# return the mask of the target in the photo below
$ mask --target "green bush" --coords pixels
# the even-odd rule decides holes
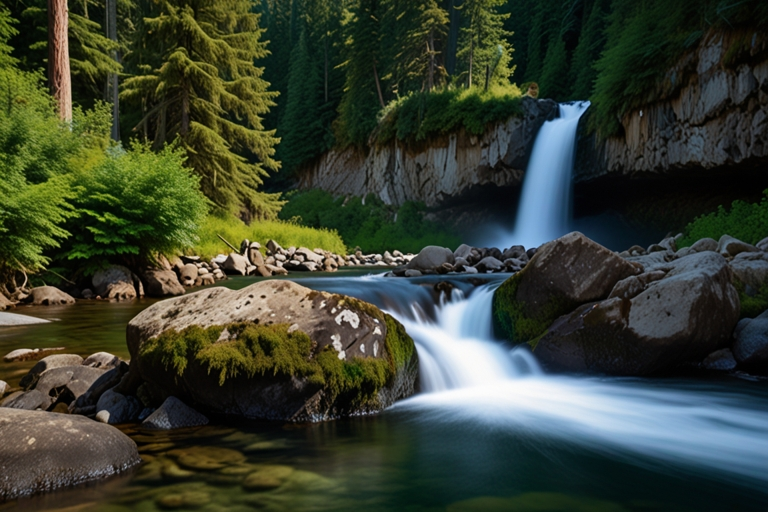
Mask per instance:
[[[257,221],[248,226],[239,219],[233,216],[223,215],[210,215],[202,223],[199,242],[191,248],[190,252],[205,258],[210,258],[218,254],[232,252],[218,236],[218,234],[237,247],[243,239],[260,242],[263,246],[268,240],[273,239],[286,248],[291,246],[300,247],[306,247],[311,249],[320,248],[342,255],[346,254],[346,248],[340,236],[335,231],[326,229],[316,229],[281,220],[273,221]]]
[[[406,252],[417,252],[427,245],[440,245],[454,248],[460,244],[459,237],[445,226],[424,219],[425,206],[421,203],[408,202],[398,209],[386,205],[374,195],[370,195],[363,200],[357,197],[333,199],[331,195],[321,190],[311,190],[306,192],[291,193],[286,196],[288,200],[279,215],[282,219],[294,221],[305,226],[336,230],[348,248],[360,247],[364,252],[382,252],[396,249]]]
[[[730,209],[726,209],[721,205],[717,211],[697,217],[694,221],[687,225],[684,231],[684,238],[680,240],[679,245],[683,247],[689,246],[703,238],[712,238],[717,240],[723,235],[727,234],[750,244],[754,244],[768,236],[768,190],[765,190],[763,199],[758,203],[749,203],[738,200],[733,202]]]
[[[436,91],[412,93],[389,104],[380,114],[380,121],[375,133],[376,141],[381,145],[395,138],[402,141],[421,141],[431,136],[449,133],[462,128],[475,135],[482,134],[489,123],[503,121],[512,116],[522,115],[520,104],[523,95],[516,85],[490,87],[487,92],[480,87],[465,89],[444,88]]]
[[[157,253],[171,253],[184,250],[196,243],[199,227],[205,217],[208,206],[207,201],[199,190],[199,179],[183,166],[183,152],[171,146],[156,154],[146,146],[134,145],[127,151],[114,147],[103,162],[92,169],[75,173],[73,183],[76,194],[74,202],[79,218],[68,227],[73,234],[66,256],[70,260],[85,260],[84,271],[89,273],[109,263],[121,262],[133,267],[154,261]]]

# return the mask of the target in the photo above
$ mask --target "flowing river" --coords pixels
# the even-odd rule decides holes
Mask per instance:
[[[163,496],[193,496],[178,509],[223,510],[488,510],[557,511],[768,510],[768,382],[732,376],[704,379],[696,376],[648,379],[546,375],[526,349],[509,347],[492,337],[490,297],[506,275],[482,277],[434,276],[412,279],[343,274],[333,277],[298,279],[305,286],[354,296],[373,303],[397,317],[416,341],[420,360],[421,393],[378,415],[309,425],[289,425],[260,422],[233,423],[221,419],[206,427],[175,432],[146,433],[132,427],[123,429],[138,443],[146,463],[131,474],[99,483],[7,504],[0,509],[153,510],[172,508]],[[145,300],[128,303],[82,302],[72,307],[20,308],[17,312],[60,320],[50,324],[8,328],[0,331],[0,349],[62,346],[82,355],[105,349],[126,358],[125,327],[130,318],[154,301]],[[249,464],[266,464],[292,468],[289,482],[274,491],[256,493],[244,491],[234,480],[214,471],[169,470],[169,453],[214,448]],[[0,379],[17,382],[33,363],[0,364]],[[254,277],[228,280],[224,285],[238,289],[255,281]],[[437,293],[434,284],[448,280],[453,291]]]

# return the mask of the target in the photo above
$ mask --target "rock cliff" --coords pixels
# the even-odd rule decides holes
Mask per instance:
[[[353,148],[329,151],[300,173],[300,189],[320,188],[338,196],[347,195],[364,196],[372,192],[388,204],[400,205],[409,200],[422,201],[429,207],[438,206],[467,194],[474,188],[488,185],[503,186],[519,186],[538,130],[545,121],[557,115],[557,105],[554,101],[525,98],[522,103],[524,115],[491,125],[482,136],[474,136],[462,131],[413,144],[396,141],[370,149],[367,155]]]
[[[768,36],[762,31],[710,32],[696,48],[680,59],[666,76],[666,92],[659,93],[657,100],[631,112],[621,120],[623,133],[603,141],[594,136],[583,136],[580,141],[575,176],[577,182],[591,181],[604,177],[639,177],[660,174],[668,175],[693,170],[723,171],[737,168],[751,170],[768,162]]]

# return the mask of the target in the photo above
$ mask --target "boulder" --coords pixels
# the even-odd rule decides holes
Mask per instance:
[[[39,409],[46,410],[52,405],[53,399],[49,396],[38,390],[31,390],[27,391],[13,393],[4,399],[0,407],[32,411]]]
[[[55,348],[37,349],[29,349],[23,348],[14,350],[4,356],[4,362],[12,362],[34,360],[38,360],[50,354],[65,350],[64,346]],[[15,324],[18,325],[26,325],[24,324]]]
[[[453,266],[455,259],[454,254],[450,249],[436,246],[427,246],[420,251],[419,254],[406,265],[406,269],[425,270],[434,270],[440,267],[443,263],[447,263]]]
[[[225,262],[223,263],[222,268],[227,274],[234,275],[239,275],[243,276],[247,275],[247,271],[250,263],[246,257],[236,253],[230,253]]]
[[[525,268],[504,282],[494,293],[492,312],[495,332],[514,343],[521,343],[534,339],[543,333],[555,319],[582,304],[606,298],[618,281],[639,273],[639,268],[578,232],[574,232],[546,244],[539,248]]]
[[[205,425],[209,423],[208,418],[198,412],[185,404],[177,398],[170,396],[164,401],[162,405],[142,422],[141,426],[148,429],[167,430],[181,428],[186,428]]]
[[[322,265],[323,260],[323,256],[319,255],[305,247],[301,247],[295,251],[294,255],[301,255],[304,259],[306,261],[314,263],[318,265]]]
[[[187,263],[178,269],[180,285],[181,284],[184,286],[189,287],[193,286],[199,274],[199,269],[195,264],[191,263]]]
[[[525,248],[520,245],[515,245],[505,250],[502,254],[500,259],[503,261],[509,259],[523,259],[523,257],[526,262],[528,259]]]
[[[310,290],[289,281],[269,279],[236,291],[223,288],[212,288],[180,298],[166,300],[150,306],[128,323],[127,342],[132,357],[130,371],[138,374],[157,404],[174,395],[203,414],[221,414],[298,422],[317,421],[350,415],[376,412],[415,392],[418,364],[413,342],[399,323],[370,304],[345,296]]]
[[[729,263],[735,277],[739,282],[753,288],[756,292],[768,284],[768,254],[763,252],[742,252],[732,259]]]
[[[128,372],[128,367],[124,362],[120,366],[107,370],[90,385],[86,392],[82,394],[74,401],[69,404],[69,411],[78,414],[96,414],[96,405],[103,394],[108,390],[113,388],[121,383],[122,377]]]
[[[766,311],[754,319],[739,326],[742,327],[736,331],[734,344],[732,348],[734,356],[738,362],[752,369],[757,369],[764,373],[768,373],[768,311]]]
[[[87,357],[82,363],[83,366],[88,366],[99,369],[106,370],[118,367],[122,361],[118,357],[110,353],[104,352],[97,352]]]
[[[67,305],[75,303],[75,299],[68,294],[52,286],[40,286],[32,289],[27,297],[22,302],[35,305]]]
[[[757,243],[756,246],[759,250],[764,252],[768,252],[768,236]]]
[[[492,256],[488,256],[479,261],[475,266],[479,272],[485,272],[490,271],[494,272],[503,270],[504,266],[503,262]]]
[[[33,412],[1,408],[0,416],[0,475],[0,502],[38,493],[71,486],[121,473],[141,462],[136,445],[131,439],[117,429],[94,422],[84,417],[42,412]]]
[[[696,252],[704,252],[709,251],[718,252],[718,242],[711,238],[704,238],[697,241],[690,246],[691,249]]]
[[[405,270],[404,275],[406,277],[418,277],[422,276],[422,272],[418,270],[412,269],[407,269],[409,270]]]
[[[264,265],[265,263],[263,256],[260,251],[260,246],[257,242],[253,242],[250,247],[248,251],[248,258],[252,265],[259,267]]]
[[[21,380],[19,384],[22,388],[28,389],[34,386],[38,381],[40,374],[48,370],[68,366],[76,366],[82,364],[83,358],[78,355],[70,354],[54,354],[46,357],[37,362],[27,374]]]
[[[737,366],[737,362],[734,357],[732,352],[729,348],[725,348],[713,352],[702,361],[701,366],[703,369],[715,371],[733,371]]]
[[[723,235],[718,242],[717,252],[718,252],[725,257],[733,257],[744,252],[757,252],[758,250],[756,247],[728,235]]]
[[[160,297],[175,296],[184,294],[185,290],[174,271],[170,270],[162,270],[152,269],[144,272],[143,275],[146,295],[150,297]]]
[[[454,259],[462,258],[466,260],[471,253],[472,247],[466,244],[461,244],[454,252]]]
[[[50,323],[50,320],[42,319],[26,315],[4,312],[0,312],[0,327],[5,326],[31,325],[38,324]]]
[[[583,305],[571,313],[558,318],[533,345],[536,357],[547,369],[556,370],[624,375],[646,375],[669,370],[683,363],[700,361],[714,351],[727,345],[738,320],[740,304],[737,292],[731,283],[731,272],[725,259],[717,253],[704,251],[670,263],[664,278],[649,282],[643,291],[632,297],[617,296],[600,302]]]
[[[111,424],[122,424],[136,421],[143,407],[140,401],[135,396],[126,396],[111,389],[109,389],[102,394],[99,398],[96,407],[96,414],[95,419],[100,422]]]
[[[276,254],[283,253],[284,249],[274,240],[269,240],[266,245],[269,252],[274,255]]]
[[[78,399],[81,395],[85,394],[98,379],[105,373],[104,370],[83,366],[66,366],[51,369],[46,371],[40,375],[34,389],[41,392],[46,395],[53,398],[53,403],[62,403],[69,405]]]
[[[92,282],[95,293],[103,299],[118,300],[131,300],[144,295],[143,286],[139,278],[126,267],[118,265],[114,265],[105,269],[97,271],[92,278]]]

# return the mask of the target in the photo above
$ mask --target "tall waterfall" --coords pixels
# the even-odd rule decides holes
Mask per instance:
[[[536,138],[530,160],[525,174],[521,197],[517,213],[514,231],[503,235],[499,239],[492,241],[498,246],[508,246],[519,244],[528,247],[537,247],[541,244],[559,237],[570,231],[569,224],[571,205],[571,179],[575,154],[576,136],[579,120],[591,103],[586,102],[559,104],[559,117],[543,124]]]

